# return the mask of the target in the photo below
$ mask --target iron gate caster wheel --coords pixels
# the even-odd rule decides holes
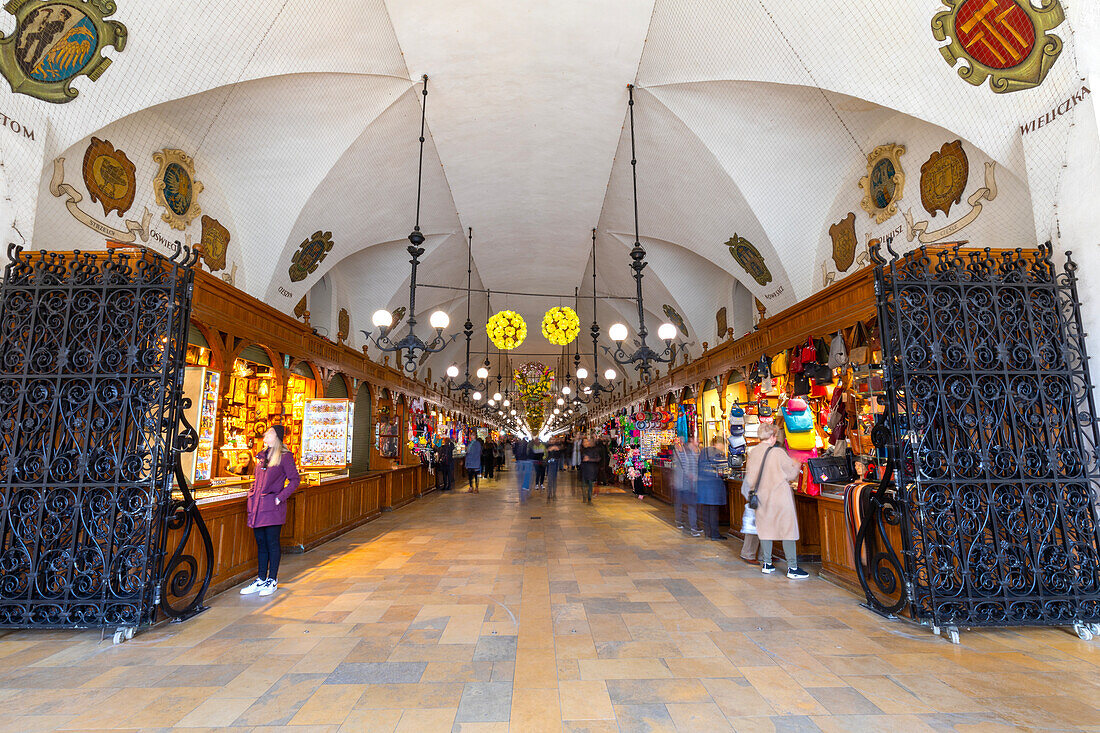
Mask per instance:
[[[1076,623],[1072,626],[1074,631],[1080,639],[1087,642],[1092,640],[1096,632],[1094,631],[1095,624]]]
[[[934,625],[930,627],[934,634],[945,636],[951,643],[956,645],[960,643],[960,637],[958,628],[954,626],[941,627]]]
[[[113,644],[118,645],[133,638],[135,631],[134,627],[120,627],[114,632],[113,639]]]

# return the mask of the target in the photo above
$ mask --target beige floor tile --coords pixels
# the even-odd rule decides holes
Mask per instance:
[[[725,716],[714,702],[705,702],[703,703],[674,703],[666,704],[666,708],[678,731],[685,733],[692,731],[706,731],[710,733],[719,733],[733,730]]]
[[[611,720],[615,717],[613,708],[604,681],[588,681],[579,680],[558,682],[559,693],[562,720]]]
[[[289,725],[342,724],[361,697],[368,685],[335,684],[331,685],[321,685],[289,721]]]
[[[648,679],[667,678],[673,675],[660,659],[582,659],[578,662],[582,680],[641,679]]]
[[[741,667],[741,673],[780,715],[806,715],[820,714],[828,712],[815,699],[786,672],[781,667]]]
[[[557,732],[563,728],[558,689],[554,687],[545,689],[519,688],[513,690],[510,722],[512,730],[527,733]]]
[[[406,710],[396,728],[394,733],[451,733],[457,708],[427,708],[421,709]]]

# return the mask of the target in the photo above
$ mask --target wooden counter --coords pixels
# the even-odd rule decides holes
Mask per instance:
[[[795,505],[800,537],[796,544],[799,559],[808,562],[815,562],[822,559],[821,531],[818,505],[821,498],[795,493]],[[730,535],[743,539],[741,528],[746,501],[741,492],[741,479],[726,479],[730,517]],[[773,546],[773,557],[785,557],[781,542],[775,542]]]
[[[281,544],[286,552],[305,552],[389,511],[405,505],[436,489],[425,466],[415,465],[349,478],[337,479],[313,486],[302,487],[291,496],[287,503],[288,512],[281,536]],[[205,503],[199,507],[212,539],[214,550],[214,572],[208,597],[225,590],[254,575],[256,571],[256,548],[253,532],[247,525],[246,496]],[[196,533],[192,533],[185,551],[201,561],[201,542]],[[179,531],[169,531],[167,553],[171,554],[179,537]]]

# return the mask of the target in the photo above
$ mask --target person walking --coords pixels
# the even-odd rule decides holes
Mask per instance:
[[[676,525],[686,535],[696,537],[703,536],[697,526],[698,443],[691,437],[685,445],[683,439],[677,438],[672,460],[673,468],[674,514]]]
[[[601,437],[597,442],[597,446],[599,451],[598,480],[598,485],[610,485],[612,482],[612,476],[610,467],[611,451],[608,442],[606,438]]]
[[[721,437],[715,436],[708,447],[701,451],[698,462],[697,498],[707,538],[711,540],[720,541],[726,539],[720,534],[718,517],[719,507],[727,504],[727,494],[723,472],[726,465],[726,457],[722,447],[724,442]]]
[[[482,468],[483,445],[480,438],[477,438],[468,445],[465,457],[464,465],[467,473],[468,486],[467,493],[479,493],[479,478]]]
[[[536,437],[530,445],[533,460],[535,489],[540,491],[544,488],[546,472],[546,458],[547,446],[540,438]]]
[[[531,451],[528,440],[524,438],[516,441],[514,449],[517,472],[517,481],[519,488],[520,504],[526,504],[530,492],[533,469],[533,463]]]
[[[481,475],[487,479],[491,479],[493,475],[493,453],[495,445],[491,438],[482,442],[481,471]]]
[[[600,458],[600,450],[594,438],[588,435],[584,440],[581,452],[581,478],[584,484],[584,492],[582,497],[585,503],[592,504],[593,487],[598,477]]]
[[[446,436],[439,448],[439,457],[440,467],[443,477],[443,482],[442,491],[448,491],[454,489],[454,443],[450,436]]]
[[[745,476],[756,476],[756,480],[750,483],[747,479],[742,485],[742,493],[748,501],[751,493],[755,493],[758,505],[755,511],[756,527],[760,545],[761,571],[766,574],[775,573],[775,568],[771,561],[774,541],[782,541],[787,563],[787,578],[792,579],[805,579],[809,574],[798,567],[796,542],[799,538],[799,532],[793,492],[789,483],[798,479],[800,467],[781,447],[777,446],[778,426],[763,422],[759,427],[759,443],[748,451]]]
[[[263,437],[264,448],[257,456],[254,480],[246,499],[247,525],[253,529],[257,548],[258,578],[240,591],[241,596],[257,593],[261,596],[269,596],[278,589],[278,573],[281,556],[280,534],[287,517],[287,501],[300,485],[300,477],[293,456],[284,445],[285,429],[284,425],[274,425],[266,431]]]
[[[556,495],[558,476],[560,470],[565,449],[564,443],[560,437],[555,437],[551,441],[547,449],[547,466],[546,470],[547,474],[546,481],[547,492],[546,496],[547,502],[556,500]]]

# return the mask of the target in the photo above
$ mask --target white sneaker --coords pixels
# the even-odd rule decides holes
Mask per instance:
[[[265,582],[263,586],[259,591],[259,595],[262,597],[271,595],[276,591],[278,586],[276,580],[272,579]]]
[[[254,594],[261,591],[266,585],[267,581],[258,578],[249,585],[240,590],[240,595],[247,595]]]

